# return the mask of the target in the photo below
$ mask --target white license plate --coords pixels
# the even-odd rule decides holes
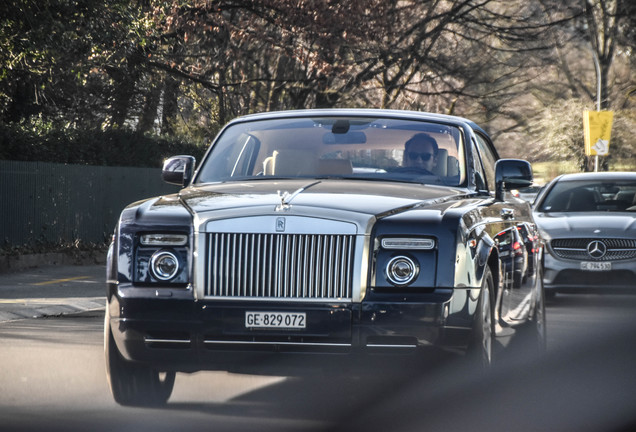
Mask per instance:
[[[245,313],[245,328],[277,328],[300,329],[306,329],[306,313],[302,312],[251,312],[249,311]]]
[[[611,262],[581,262],[580,267],[581,265],[581,270],[594,271],[610,271],[612,268]]]

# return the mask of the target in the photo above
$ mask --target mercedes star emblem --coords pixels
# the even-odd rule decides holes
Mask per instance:
[[[589,256],[595,259],[599,259],[603,257],[607,252],[607,248],[605,244],[601,241],[593,241],[588,244],[587,249]]]

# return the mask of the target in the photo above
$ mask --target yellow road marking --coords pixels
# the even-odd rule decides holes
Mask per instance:
[[[58,283],[71,281],[91,278],[88,276],[80,276],[76,277],[61,279],[46,281],[33,284],[33,285],[38,286],[54,284]]]
[[[65,304],[69,302],[75,302],[80,301],[84,302],[89,301],[96,301],[100,302],[104,299],[101,297],[72,297],[70,298],[31,298],[9,299],[0,299],[0,304]]]
[[[18,304],[39,303],[59,303],[60,299],[33,298],[32,298],[24,298],[20,299],[1,299],[0,304]]]

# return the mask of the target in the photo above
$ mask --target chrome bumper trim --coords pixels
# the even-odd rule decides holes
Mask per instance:
[[[167,339],[163,339],[149,338],[145,337],[144,340],[145,343],[159,343],[180,344],[190,344],[192,340],[186,339],[188,340],[178,339],[180,340]]]
[[[305,343],[297,342],[286,342],[264,341],[227,341],[205,340],[203,343],[213,345],[274,345],[297,346],[320,346],[343,347],[352,347],[352,344],[348,343],[323,343],[309,342]]]
[[[367,344],[366,347],[371,348],[402,348],[413,349],[417,348],[417,345],[413,344],[396,345],[392,344]]]

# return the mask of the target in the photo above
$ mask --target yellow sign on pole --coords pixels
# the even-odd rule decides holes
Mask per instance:
[[[585,150],[586,156],[606,156],[609,152],[609,148],[613,116],[613,111],[584,111],[583,115]]]

